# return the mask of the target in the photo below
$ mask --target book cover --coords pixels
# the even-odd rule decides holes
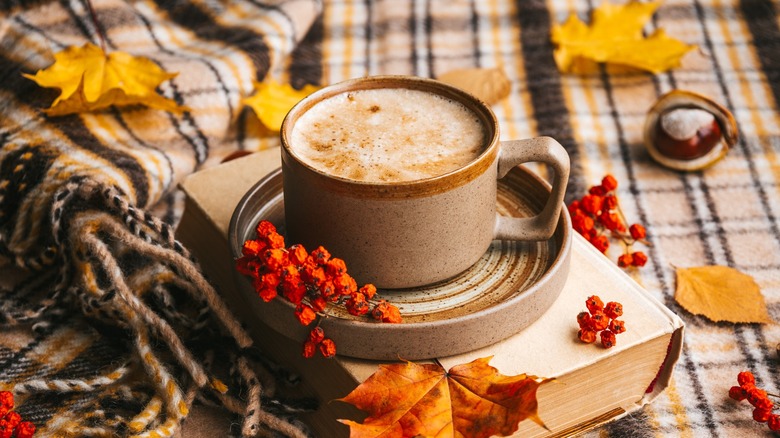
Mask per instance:
[[[437,358],[447,368],[483,357],[492,357],[490,364],[506,375],[526,373],[556,380],[541,386],[537,394],[539,405],[538,414],[550,430],[546,430],[530,421],[523,421],[514,437],[567,436],[583,432],[633,411],[650,402],[667,387],[682,346],[683,322],[614,264],[574,232],[570,273],[559,298],[537,321],[521,332],[496,344],[463,354]],[[233,260],[227,242],[227,230],[233,210],[245,192],[265,175],[280,165],[279,149],[269,149],[191,175],[181,185],[187,196],[184,213],[176,235],[198,258],[203,269],[237,315],[246,323],[258,346],[282,365],[299,373],[302,379],[301,393],[317,396],[322,408],[304,418],[319,436],[349,436],[348,428],[335,420],[339,418],[360,419],[365,415],[351,406],[334,400],[343,397],[374,372],[379,363],[346,357],[304,359],[301,355],[302,341],[288,339],[270,329],[256,318],[265,303],[236,285],[243,279],[234,274]],[[576,315],[585,309],[585,298],[594,293],[606,301],[620,301],[623,305],[627,331],[617,337],[617,346],[610,349],[581,343],[576,337],[577,330]]]

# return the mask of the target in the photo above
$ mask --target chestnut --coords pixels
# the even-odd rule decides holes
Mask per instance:
[[[649,111],[645,122],[644,143],[652,158],[661,164],[672,169],[688,171],[703,169],[713,164],[726,155],[728,149],[737,142],[737,130],[736,123],[731,113],[708,98],[692,92],[680,90],[673,90],[660,98]]]

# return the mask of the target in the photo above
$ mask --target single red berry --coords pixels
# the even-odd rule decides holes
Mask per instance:
[[[255,290],[268,289],[275,289],[280,283],[280,278],[278,274],[272,273],[266,273],[256,277],[253,281],[253,285]]]
[[[16,438],[30,438],[35,434],[36,428],[33,423],[25,421],[20,423],[16,430],[16,434],[17,432]]]
[[[325,272],[323,268],[316,265],[312,265],[307,262],[300,271],[301,278],[308,284],[313,286],[318,287],[324,282],[326,281],[326,276]]]
[[[590,241],[593,246],[603,253],[607,251],[609,247],[609,242],[606,236],[602,235],[598,235],[594,237],[591,237]]]
[[[633,224],[629,227],[629,231],[633,239],[637,240],[644,239],[646,236],[646,230],[644,226],[640,224]]]
[[[773,415],[770,415],[767,421],[768,426],[770,430],[775,431],[780,431],[780,415],[775,414],[771,414]]]
[[[577,336],[579,340],[585,343],[591,343],[595,342],[596,338],[596,331],[588,329],[580,329]]]
[[[641,267],[645,265],[647,262],[648,258],[646,254],[645,254],[641,251],[636,251],[631,254],[632,256],[632,265],[637,267]]]
[[[741,401],[747,398],[747,391],[743,388],[739,386],[732,386],[729,390],[729,397],[737,401]]]
[[[317,326],[311,330],[308,336],[308,342],[311,342],[315,344],[319,344],[325,337],[324,331],[321,327]]]
[[[754,375],[749,371],[743,371],[738,374],[737,379],[739,385],[744,387],[744,386],[748,385],[755,386],[756,381]]]
[[[594,330],[599,331],[607,329],[610,321],[608,317],[601,311],[597,310],[591,314],[591,325]]]
[[[7,413],[3,419],[5,420],[7,428],[10,430],[15,429],[22,421],[21,415],[14,411],[12,411]]]
[[[331,258],[326,264],[326,273],[333,277],[337,277],[342,275],[347,272],[347,268],[344,260],[337,258]]]
[[[601,185],[596,185],[598,186],[593,186],[588,190],[589,194],[600,196],[604,196],[607,192],[608,191],[605,187]]]
[[[618,266],[622,267],[626,267],[631,266],[633,262],[633,258],[632,254],[628,253],[624,253],[619,256],[617,262]]]
[[[763,390],[756,387],[750,387],[747,391],[747,399],[750,404],[756,407],[758,403],[762,400],[767,398],[767,393]]]
[[[269,302],[273,300],[273,299],[277,297],[277,289],[278,288],[275,287],[271,288],[264,288],[257,290],[258,296],[265,302]]]
[[[602,210],[603,204],[603,197],[596,195],[587,194],[583,197],[581,201],[581,208],[585,211],[595,216],[600,215]]]
[[[331,256],[329,252],[323,247],[319,246],[318,248],[312,251],[310,255],[315,263],[321,266],[326,264],[330,260]]]
[[[319,289],[321,296],[325,299],[330,301],[334,301],[338,298],[338,294],[336,293],[336,289],[332,281],[328,280],[320,284]]]
[[[320,352],[324,357],[329,358],[335,356],[336,352],[336,346],[334,341],[330,338],[326,338],[319,344],[319,348]]]
[[[774,403],[768,397],[766,398],[761,398],[757,400],[754,406],[756,408],[766,410],[772,410]]]
[[[337,294],[344,296],[348,296],[353,294],[357,292],[357,284],[354,278],[347,274],[343,274],[338,276],[333,279],[333,284],[335,288]]]
[[[360,316],[364,315],[369,312],[370,308],[368,303],[365,299],[364,295],[358,292],[352,295],[345,305],[348,311],[351,315]]]
[[[377,291],[376,287],[372,284],[371,285],[370,283],[363,286],[359,289],[359,292],[363,294],[367,300],[370,300],[376,295]]]
[[[265,251],[261,257],[261,261],[266,265],[269,271],[274,272],[280,272],[283,268],[289,264],[289,260],[287,254],[285,250],[278,248],[273,248]]]
[[[306,341],[303,346],[303,357],[308,358],[312,358],[317,350],[317,344],[313,342],[309,341]]]
[[[600,332],[601,343],[604,348],[610,348],[616,345],[616,335],[612,332],[608,330],[604,330]]]
[[[307,326],[316,319],[316,314],[313,309],[309,306],[305,304],[298,304],[294,312],[295,316],[302,325]]]
[[[398,308],[384,300],[380,300],[376,305],[371,312],[373,318],[383,322],[400,323],[401,319],[400,312]]]
[[[9,391],[0,391],[0,418],[4,417],[10,410],[14,408],[14,394]]]
[[[604,199],[604,208],[608,210],[614,210],[617,208],[618,204],[618,200],[616,196],[612,195],[606,195]]]
[[[604,210],[598,217],[598,221],[608,230],[618,232],[622,231],[625,227],[617,213],[609,212],[608,210]]]
[[[254,277],[258,276],[259,270],[262,265],[260,261],[257,257],[253,256],[242,256],[236,260],[236,267],[237,271],[243,275]]]
[[[755,421],[763,423],[763,422],[767,422],[769,418],[772,413],[771,410],[768,410],[757,408],[752,411],[753,412],[752,416]]]
[[[242,247],[242,255],[247,256],[249,255],[254,256],[258,256],[269,247],[265,242],[258,240],[246,240]]]
[[[597,311],[602,311],[604,306],[603,302],[598,295],[592,295],[587,298],[585,303],[588,310],[591,314]]]
[[[589,216],[585,215],[578,215],[572,217],[572,226],[574,230],[583,235],[589,234],[589,231],[593,229],[595,224],[593,219]]]
[[[621,303],[612,301],[607,303],[604,307],[604,313],[610,318],[614,319],[619,317],[623,315],[623,308]]]
[[[269,247],[276,249],[285,249],[285,242],[284,237],[277,233],[272,233],[265,237],[265,241]]]
[[[592,322],[590,313],[583,311],[584,312],[580,312],[577,316],[577,320],[578,324],[581,329],[592,329]]]
[[[256,232],[259,238],[264,238],[268,236],[273,233],[277,233],[276,227],[269,221],[264,220],[260,221],[256,227]]]
[[[298,275],[292,276],[292,275],[284,278],[282,282],[282,293],[287,300],[294,304],[299,304],[305,296],[307,291],[305,284]]]
[[[602,183],[601,184],[607,191],[611,191],[615,190],[618,186],[618,183],[615,177],[610,174],[606,174],[602,179]]]
[[[320,312],[324,311],[327,305],[327,301],[320,295],[310,298],[309,302],[312,308],[315,312]]]
[[[613,319],[610,323],[608,329],[617,335],[618,334],[624,333],[626,330],[625,324],[622,320]]]
[[[304,246],[300,244],[296,244],[291,246],[288,250],[288,256],[291,262],[296,265],[303,265],[307,261],[308,257],[308,253]]]
[[[574,200],[567,207],[569,212],[572,216],[576,214],[581,214],[582,212],[580,209],[580,201],[578,200]]]

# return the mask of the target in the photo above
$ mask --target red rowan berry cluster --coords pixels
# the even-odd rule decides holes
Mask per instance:
[[[610,348],[616,345],[616,335],[626,331],[625,323],[617,318],[623,315],[623,311],[622,304],[615,302],[609,302],[605,305],[598,296],[594,295],[587,298],[586,302],[587,312],[580,312],[577,316],[577,321],[580,328],[578,332],[578,338],[583,342],[588,343],[592,343],[596,341],[596,335],[599,334],[602,346],[605,348]]]
[[[354,278],[349,275],[344,260],[332,256],[322,245],[310,253],[300,244],[285,248],[285,241],[270,221],[260,221],[256,228],[257,238],[245,241],[242,248],[242,256],[236,262],[237,271],[251,278],[254,289],[263,301],[268,302],[280,295],[296,306],[294,313],[299,322],[305,326],[309,326],[326,307],[327,303],[342,303],[350,314],[360,316],[370,313],[373,318],[382,322],[401,323],[401,316],[397,307],[380,299],[372,308],[370,303],[377,291],[374,285],[367,284],[359,288]],[[317,350],[325,357],[333,357],[336,352],[335,342],[325,337],[322,327],[314,327],[304,344],[303,356],[313,357]]]
[[[739,386],[732,386],[729,391],[729,397],[735,400],[740,401],[747,399],[754,408],[752,415],[755,421],[767,424],[770,430],[775,431],[780,431],[780,415],[771,413],[775,403],[768,399],[769,394],[765,391],[755,386],[755,379],[753,375],[750,371],[743,371],[738,374],[737,379]]]
[[[621,209],[615,191],[618,185],[617,180],[611,175],[606,175],[602,180],[601,184],[591,187],[586,195],[570,204],[568,208],[571,215],[573,228],[601,252],[606,253],[610,244],[608,235],[621,241],[624,245],[624,253],[618,257],[617,264],[623,268],[631,266],[642,267],[647,263],[647,256],[641,251],[632,251],[633,244],[639,242],[650,245],[645,239],[646,235],[646,228],[640,224],[627,225],[627,221]]]
[[[14,408],[14,397],[12,393],[8,391],[0,391],[0,438],[29,438],[34,435],[36,428],[31,422],[23,421],[20,415],[16,412],[11,410]]]

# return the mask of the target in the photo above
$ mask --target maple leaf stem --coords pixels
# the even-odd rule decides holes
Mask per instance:
[[[90,14],[91,19],[95,28],[100,44],[102,50],[106,54],[106,39],[100,27],[96,12],[94,8],[91,0],[84,0],[86,4]]]
[[[434,358],[433,360],[435,364],[444,369],[444,367],[442,363],[440,362],[438,358]]]

